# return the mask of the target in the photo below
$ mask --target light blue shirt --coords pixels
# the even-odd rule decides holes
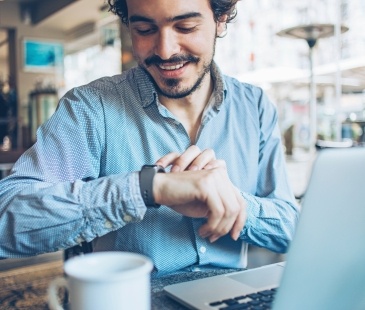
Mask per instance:
[[[142,69],[135,68],[117,76],[102,78],[87,85],[72,89],[60,101],[57,111],[37,132],[37,142],[15,163],[11,175],[0,182],[0,257],[20,257],[55,251],[73,246],[83,241],[93,241],[94,251],[115,250],[137,252],[148,256],[153,260],[156,272],[161,274],[196,265],[206,265],[231,268],[244,268],[247,263],[247,242],[278,252],[284,252],[292,238],[299,211],[288,182],[276,110],[261,89],[222,75],[214,64],[212,72],[214,80],[214,103],[204,114],[195,144],[202,150],[212,148],[218,158],[226,161],[228,174],[234,185],[239,188],[247,203],[248,219],[237,242],[227,235],[212,243],[200,237],[197,232],[206,219],[194,219],[185,217],[165,206],[147,209],[140,194],[138,172],[143,164],[153,164],[157,159],[170,152],[184,152],[191,144],[189,136],[181,123],[169,110],[159,103],[157,94],[153,84]]]

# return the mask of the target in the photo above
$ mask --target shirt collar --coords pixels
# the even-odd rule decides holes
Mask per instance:
[[[157,101],[157,92],[154,84],[151,79],[148,75],[141,67],[135,67],[134,70],[134,79],[138,88],[142,105],[144,107],[146,107],[153,103]],[[214,96],[215,102],[213,107],[219,110],[226,96],[227,90],[223,76],[219,68],[214,61],[212,64],[211,72],[214,84]]]
[[[223,102],[226,97],[227,91],[227,89],[223,75],[215,62],[212,63],[212,68],[211,72],[214,84],[214,90],[215,102],[213,107],[219,110]]]

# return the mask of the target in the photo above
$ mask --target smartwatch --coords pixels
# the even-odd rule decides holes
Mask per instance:
[[[161,206],[158,204],[156,204],[153,195],[153,182],[154,176],[158,173],[165,173],[165,169],[161,166],[157,165],[144,165],[139,173],[139,177],[140,189],[143,200],[146,206],[147,207],[151,207],[158,208]]]

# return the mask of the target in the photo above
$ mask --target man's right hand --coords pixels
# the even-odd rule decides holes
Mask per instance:
[[[246,203],[236,187],[231,182],[225,168],[218,164],[216,168],[200,170],[176,172],[156,174],[153,185],[154,196],[156,203],[168,206],[177,212],[189,217],[199,218],[206,217],[208,222],[199,229],[200,237],[209,238],[210,242],[214,242],[219,238],[229,233],[234,240],[237,240],[246,221]]]

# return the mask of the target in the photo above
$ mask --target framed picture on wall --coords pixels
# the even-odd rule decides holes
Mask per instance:
[[[63,67],[64,50],[62,42],[57,42],[35,39],[29,39],[25,38],[27,39],[23,39],[23,67],[24,71],[33,72],[52,72],[57,70]]]

